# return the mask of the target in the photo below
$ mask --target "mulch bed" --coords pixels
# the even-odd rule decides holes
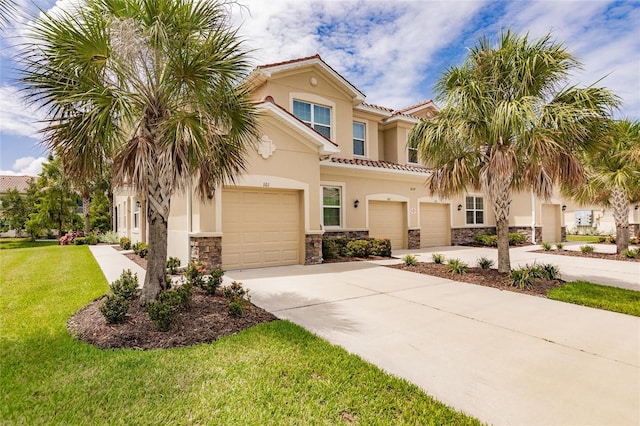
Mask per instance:
[[[126,348],[146,350],[188,346],[213,342],[224,336],[231,335],[248,328],[277,319],[274,315],[248,302],[242,317],[231,315],[226,299],[219,292],[214,296],[208,295],[199,288],[194,288],[191,309],[177,313],[176,322],[171,330],[164,332],[158,330],[150,319],[146,310],[137,302],[132,303],[123,324],[108,324],[99,309],[104,299],[100,298],[79,311],[68,321],[67,326],[70,333],[78,339],[103,349]],[[134,253],[124,255],[146,270],[147,261]]]
[[[146,270],[147,268],[147,260],[148,259],[139,257],[137,254],[133,253],[128,253],[130,254],[125,254],[124,256],[135,262],[135,263],[141,267]]]
[[[521,288],[512,286],[508,275],[499,272],[495,269],[484,269],[476,267],[470,267],[465,274],[453,274],[446,269],[446,265],[433,263],[420,262],[415,266],[407,266],[403,264],[393,265],[387,267],[429,275],[467,283],[485,286],[520,293],[542,297],[546,297],[548,290],[560,287],[564,284],[564,280],[536,280],[534,287],[521,289]]]
[[[274,315],[248,302],[242,317],[236,317],[231,314],[225,298],[221,295],[211,296],[199,289],[194,290],[191,310],[178,313],[176,322],[172,329],[166,332],[158,331],[144,308],[137,303],[132,303],[123,324],[107,324],[99,309],[103,302],[103,298],[96,300],[78,312],[68,321],[67,328],[72,335],[83,341],[94,345],[102,349],[127,348],[146,350],[151,349],[162,349],[214,342],[221,337],[238,333],[240,331],[258,324],[269,322],[277,319]]]
[[[556,255],[571,256],[575,257],[596,258],[610,260],[622,261],[635,262],[640,262],[640,258],[629,258],[622,254],[602,253],[595,252],[589,253],[583,253],[579,251],[566,250],[551,250],[547,251],[543,250],[539,250],[531,251],[533,253],[539,253]]]

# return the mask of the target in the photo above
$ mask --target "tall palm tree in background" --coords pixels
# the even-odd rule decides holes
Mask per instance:
[[[552,40],[550,34],[535,41],[507,30],[502,33],[495,48],[487,38],[480,39],[461,66],[448,68],[438,82],[435,90],[443,107],[433,121],[422,121],[412,130],[409,143],[418,148],[421,158],[434,169],[426,183],[430,192],[445,197],[465,192],[469,188],[481,190],[489,197],[496,219],[498,239],[498,271],[509,272],[508,222],[512,190],[531,190],[540,197],[549,199],[557,180],[576,187],[583,182],[583,169],[574,153],[578,148],[596,140],[603,120],[617,103],[617,98],[607,90],[593,87],[581,88],[566,85],[569,73],[581,65],[562,45]]]
[[[110,159],[114,185],[129,185],[148,202],[149,251],[147,271],[141,298],[142,303],[153,301],[166,286],[167,228],[171,196],[177,191],[184,191],[192,181],[202,197],[211,197],[217,187],[234,179],[245,167],[246,152],[257,137],[256,108],[249,95],[248,87],[241,83],[250,69],[248,58],[235,31],[229,26],[227,2],[189,0],[87,0],[75,8],[55,15],[44,15],[32,26],[31,41],[22,54],[28,99],[46,111],[48,122],[45,131],[46,144],[65,160],[68,170],[80,176],[89,174]]]
[[[629,205],[640,201],[640,156],[634,155],[634,150],[640,150],[640,121],[625,119],[613,122],[607,134],[603,136],[601,142],[595,149],[582,152],[581,160],[585,167],[586,183],[578,188],[563,185],[562,190],[564,195],[572,198],[581,204],[598,204],[613,208],[613,213],[616,229],[616,239],[617,253],[621,253],[628,248],[629,238]]]

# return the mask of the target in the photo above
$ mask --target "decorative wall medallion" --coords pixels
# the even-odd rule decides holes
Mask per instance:
[[[267,159],[272,156],[276,149],[276,147],[271,140],[267,135],[263,135],[258,143],[257,148],[258,153],[265,159]]]

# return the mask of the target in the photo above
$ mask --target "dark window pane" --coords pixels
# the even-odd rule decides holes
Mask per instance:
[[[480,224],[484,223],[483,215],[483,211],[476,211],[476,222],[474,223]]]
[[[466,223],[469,224],[474,224],[474,212],[472,211],[466,211]]]
[[[330,127],[328,127],[316,124],[315,126],[314,124],[314,129],[327,138],[330,139],[331,133],[331,131]]]
[[[340,188],[336,187],[323,187],[323,206],[340,206]]]
[[[481,197],[476,197],[476,209],[481,210],[483,210],[483,198]]]
[[[360,123],[353,123],[353,138],[355,139],[359,139],[364,140],[365,138],[365,128],[364,124]]]
[[[469,210],[473,209],[474,207],[474,197],[466,197],[466,209]]]
[[[355,138],[353,143],[354,145],[354,155],[358,155],[363,156],[365,155],[364,142],[365,141],[359,140],[355,140]]]
[[[340,226],[340,208],[335,208],[328,207],[323,209],[323,220],[324,226]]]

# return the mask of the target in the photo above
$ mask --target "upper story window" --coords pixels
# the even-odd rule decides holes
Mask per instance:
[[[418,159],[418,149],[409,145],[408,148],[408,163],[413,163],[417,164],[419,162]]]
[[[467,196],[466,199],[466,224],[484,224],[484,204],[483,197]]]
[[[354,155],[361,156],[365,156],[365,123],[353,122],[353,151]]]
[[[330,140],[331,136],[331,108],[303,101],[293,100],[293,114],[299,119],[312,127],[321,134]]]
[[[341,187],[337,186],[323,186],[322,191],[323,224],[326,227],[341,227]]]

